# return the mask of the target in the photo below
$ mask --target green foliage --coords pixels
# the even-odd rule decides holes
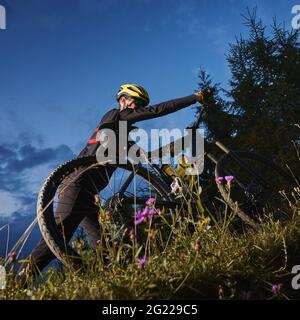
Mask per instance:
[[[166,299],[183,298],[206,299],[285,299],[299,298],[299,293],[291,288],[292,268],[295,264],[299,264],[300,224],[300,194],[297,190],[290,201],[292,219],[284,223],[273,220],[272,216],[266,216],[260,231],[236,232],[234,227],[235,213],[230,211],[227,206],[220,213],[221,219],[217,221],[209,219],[208,214],[182,217],[179,211],[170,220],[162,213],[144,222],[135,232],[144,234],[143,241],[138,241],[135,233],[126,242],[124,237],[116,241],[114,228],[106,229],[105,247],[99,244],[96,252],[84,250],[80,239],[74,246],[82,255],[84,267],[76,272],[64,269],[60,271],[49,269],[42,283],[30,284],[26,290],[13,280],[13,275],[9,273],[7,288],[0,291],[0,299]],[[278,294],[271,291],[274,284],[282,286]],[[138,259],[144,256],[147,258],[144,264]],[[107,221],[105,221],[103,227],[107,228]]]
[[[202,69],[199,74],[199,87],[213,86],[215,89],[216,105],[211,107],[207,112],[206,123],[209,137],[218,138],[233,149],[254,151],[268,156],[276,162],[282,165],[288,164],[294,172],[299,172],[295,157],[294,147],[292,141],[299,145],[300,139],[299,121],[300,117],[300,50],[297,30],[287,31],[284,26],[278,24],[275,19],[269,33],[261,20],[257,19],[255,9],[251,13],[248,9],[248,14],[245,18],[245,24],[249,29],[249,35],[246,39],[241,36],[236,37],[236,42],[231,44],[227,55],[227,59],[231,73],[228,91],[221,89],[219,84],[213,85],[211,78]]]

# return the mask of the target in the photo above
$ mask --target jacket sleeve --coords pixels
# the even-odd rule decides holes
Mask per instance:
[[[196,95],[190,95],[185,97],[177,99],[171,100],[147,107],[140,107],[136,109],[126,109],[120,112],[120,116],[119,120],[132,122],[132,123],[136,122],[150,119],[163,116],[180,110],[193,104],[197,102]]]

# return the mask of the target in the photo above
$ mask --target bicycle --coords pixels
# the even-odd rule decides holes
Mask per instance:
[[[133,223],[133,215],[139,207],[143,206],[148,198],[155,198],[156,207],[165,208],[170,216],[177,206],[182,206],[182,202],[178,197],[178,192],[174,190],[174,181],[181,188],[189,190],[187,183],[180,178],[168,175],[162,165],[150,163],[146,166],[138,164],[120,164],[98,163],[95,156],[74,158],[62,164],[51,173],[44,183],[39,193],[37,205],[37,218],[41,232],[47,244],[56,257],[66,265],[70,267],[79,261],[77,253],[65,243],[63,237],[59,231],[54,218],[55,207],[59,193],[64,191],[76,173],[76,177],[83,175],[89,176],[90,171],[96,172],[100,168],[105,170],[112,165],[116,170],[111,178],[107,189],[101,192],[101,204],[103,209],[109,211],[113,217],[117,217],[118,224],[128,223],[127,218]],[[241,218],[244,223],[254,229],[259,229],[259,217],[264,207],[277,211],[282,208],[284,200],[279,193],[280,188],[293,189],[294,180],[286,171],[265,157],[248,152],[240,152],[231,150],[219,141],[209,142],[224,154],[217,159],[212,153],[205,153],[205,158],[214,164],[216,181],[212,182],[218,189],[222,197],[231,209],[236,211],[237,216]],[[203,106],[195,123],[189,129],[195,130],[199,128],[200,124],[203,120],[203,115],[207,106]],[[234,176],[234,182],[230,188],[225,184],[220,182],[219,177]],[[198,211],[196,200],[193,203],[193,196],[190,192],[191,207]],[[175,158],[174,147],[175,141],[169,144],[171,156]],[[150,151],[147,159],[151,159]],[[127,216],[123,215],[125,209]],[[95,189],[95,195],[99,191]]]

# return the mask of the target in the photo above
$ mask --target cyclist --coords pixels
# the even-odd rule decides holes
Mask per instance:
[[[90,247],[95,248],[100,237],[100,230],[98,222],[98,215],[99,209],[95,202],[95,194],[97,194],[107,185],[114,169],[106,165],[105,172],[99,172],[99,168],[93,177],[93,182],[84,174],[74,179],[73,173],[72,180],[59,196],[58,203],[55,213],[55,218],[58,226],[68,243],[80,223],[83,227],[87,235]],[[79,156],[86,156],[95,155],[99,144],[96,137],[98,131],[105,128],[112,128],[118,134],[117,130],[119,121],[127,121],[129,130],[132,125],[136,122],[160,117],[180,110],[198,102],[203,103],[209,91],[204,90],[184,97],[164,102],[147,107],[150,101],[148,93],[142,86],[135,84],[124,84],[120,88],[116,95],[116,99],[120,107],[112,109],[105,114],[91,136],[83,150],[80,152]],[[42,239],[30,255],[29,262],[21,266],[21,274],[25,271],[26,275],[39,272],[51,262],[55,257],[43,239]],[[70,175],[66,179],[70,179]]]

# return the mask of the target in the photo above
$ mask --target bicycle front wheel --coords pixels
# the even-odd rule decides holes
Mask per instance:
[[[93,155],[88,157],[80,157],[66,162],[53,171],[48,177],[44,183],[39,193],[37,207],[37,215],[38,221],[42,235],[49,248],[60,261],[65,265],[69,267],[76,267],[81,264],[80,256],[67,244],[55,218],[55,214],[61,197],[73,183],[84,177],[92,188],[88,192],[94,196],[98,195],[101,202],[101,206],[107,210],[113,210],[112,217],[116,217],[116,213],[120,213],[120,206],[126,205],[126,211],[127,217],[133,224],[134,213],[138,208],[143,206],[148,198],[155,198],[157,206],[167,205],[172,203],[168,195],[170,189],[155,174],[145,167],[128,165],[117,165],[98,163]],[[98,175],[107,176],[107,187],[99,191],[97,180]],[[68,201],[68,197],[64,197],[64,202]]]

